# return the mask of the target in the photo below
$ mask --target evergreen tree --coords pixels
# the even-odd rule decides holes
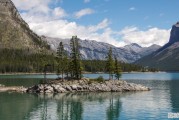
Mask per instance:
[[[80,47],[77,36],[72,36],[70,43],[71,49],[71,55],[70,53],[71,62],[70,66],[71,76],[73,78],[80,79],[82,76],[82,69],[80,57],[80,53],[79,49]]]
[[[109,51],[108,51],[106,65],[106,69],[109,74],[109,79],[113,79],[114,67],[114,62],[112,54],[112,48],[110,47]]]
[[[58,62],[57,75],[59,76],[60,73],[62,76],[62,81],[64,78],[64,73],[66,66],[65,62],[66,62],[64,58],[65,58],[66,54],[65,56],[65,52],[64,47],[62,42],[60,42],[58,47],[57,50]]]
[[[115,77],[118,81],[121,76],[121,66],[120,68],[119,63],[116,57],[115,58],[115,71],[114,69]]]

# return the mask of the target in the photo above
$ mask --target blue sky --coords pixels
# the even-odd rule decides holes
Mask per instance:
[[[127,44],[133,43],[137,43],[143,46],[149,46],[153,44],[157,44],[162,45],[166,43],[169,39],[170,30],[172,25],[179,21],[179,17],[177,14],[179,10],[179,0],[128,0],[76,0],[72,2],[72,0],[12,0],[20,12],[21,15],[28,24],[33,31],[40,35],[44,35],[57,38],[69,38],[73,35],[76,35],[82,39],[90,39],[98,41],[103,42],[109,43],[116,46],[123,46]]]
[[[170,0],[141,0],[91,0],[91,2],[84,4],[84,0],[78,0],[75,4],[69,0],[65,0],[60,4],[62,8],[64,8],[70,13],[72,13],[81,9],[88,8],[95,10],[94,14],[83,17],[81,19],[75,20],[77,23],[85,25],[94,24],[95,24],[101,21],[102,19],[107,18],[112,22],[111,27],[116,30],[122,29],[126,26],[136,26],[142,29],[145,29],[151,26],[168,29],[172,27],[170,26],[175,23],[178,19],[179,21],[179,16],[176,15],[177,9],[179,12],[179,1],[175,0],[170,1]]]

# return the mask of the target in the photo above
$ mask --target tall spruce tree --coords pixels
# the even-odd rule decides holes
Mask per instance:
[[[58,61],[57,59],[58,63],[57,73],[58,77],[61,73],[62,77],[62,81],[64,78],[64,73],[66,66],[65,62],[66,62],[64,58],[65,58],[66,55],[64,54],[66,54],[64,48],[63,44],[64,43],[60,42],[58,47],[57,50]]]
[[[114,71],[115,77],[118,81],[121,76],[121,71],[122,71],[118,61],[116,57],[115,58],[115,70]]]
[[[76,37],[78,36],[72,36],[71,41],[70,39],[71,52],[70,56],[71,60],[70,68],[71,74],[71,76],[72,78],[81,79],[82,75],[82,70],[81,61],[80,57],[81,57],[79,49],[80,48],[79,41],[78,43],[79,39]]]
[[[112,48],[110,47],[107,55],[106,68],[106,69],[109,74],[109,80],[112,79],[113,79],[114,69],[114,62],[113,57]]]

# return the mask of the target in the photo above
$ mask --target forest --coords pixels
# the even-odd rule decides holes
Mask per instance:
[[[42,73],[44,72],[44,68],[46,65],[50,65],[48,72],[55,73],[59,70],[59,60],[60,62],[62,58],[59,58],[58,51],[50,54],[44,53],[33,53],[27,49],[13,49],[3,48],[5,49],[0,49],[0,73],[20,73],[18,72],[25,73]],[[89,72],[93,73],[102,72],[108,72],[106,66],[106,60],[81,60],[79,55],[80,63],[81,68],[82,66],[82,72]],[[121,71],[126,72],[137,71],[141,72],[150,71],[157,71],[154,69],[147,69],[141,66],[133,64],[125,63],[118,61]],[[70,56],[67,56],[68,61],[69,60],[71,59]]]

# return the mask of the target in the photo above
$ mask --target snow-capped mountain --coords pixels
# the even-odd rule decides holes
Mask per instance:
[[[146,55],[147,55],[160,48],[160,46],[155,45],[148,47],[142,47],[135,43],[130,44],[123,47],[116,47],[110,44],[102,42],[98,42],[93,40],[80,40],[79,42],[81,47],[80,51],[83,59],[87,59],[91,60],[96,59],[101,60],[105,60],[107,53],[110,47],[112,47],[113,53],[118,59],[119,60],[124,62],[131,63],[137,60]],[[43,40],[48,42],[52,49],[56,51],[57,48],[59,43],[62,41],[64,45],[65,51],[66,49],[69,53],[70,51],[70,39],[64,39],[54,38],[42,36],[42,38]]]

